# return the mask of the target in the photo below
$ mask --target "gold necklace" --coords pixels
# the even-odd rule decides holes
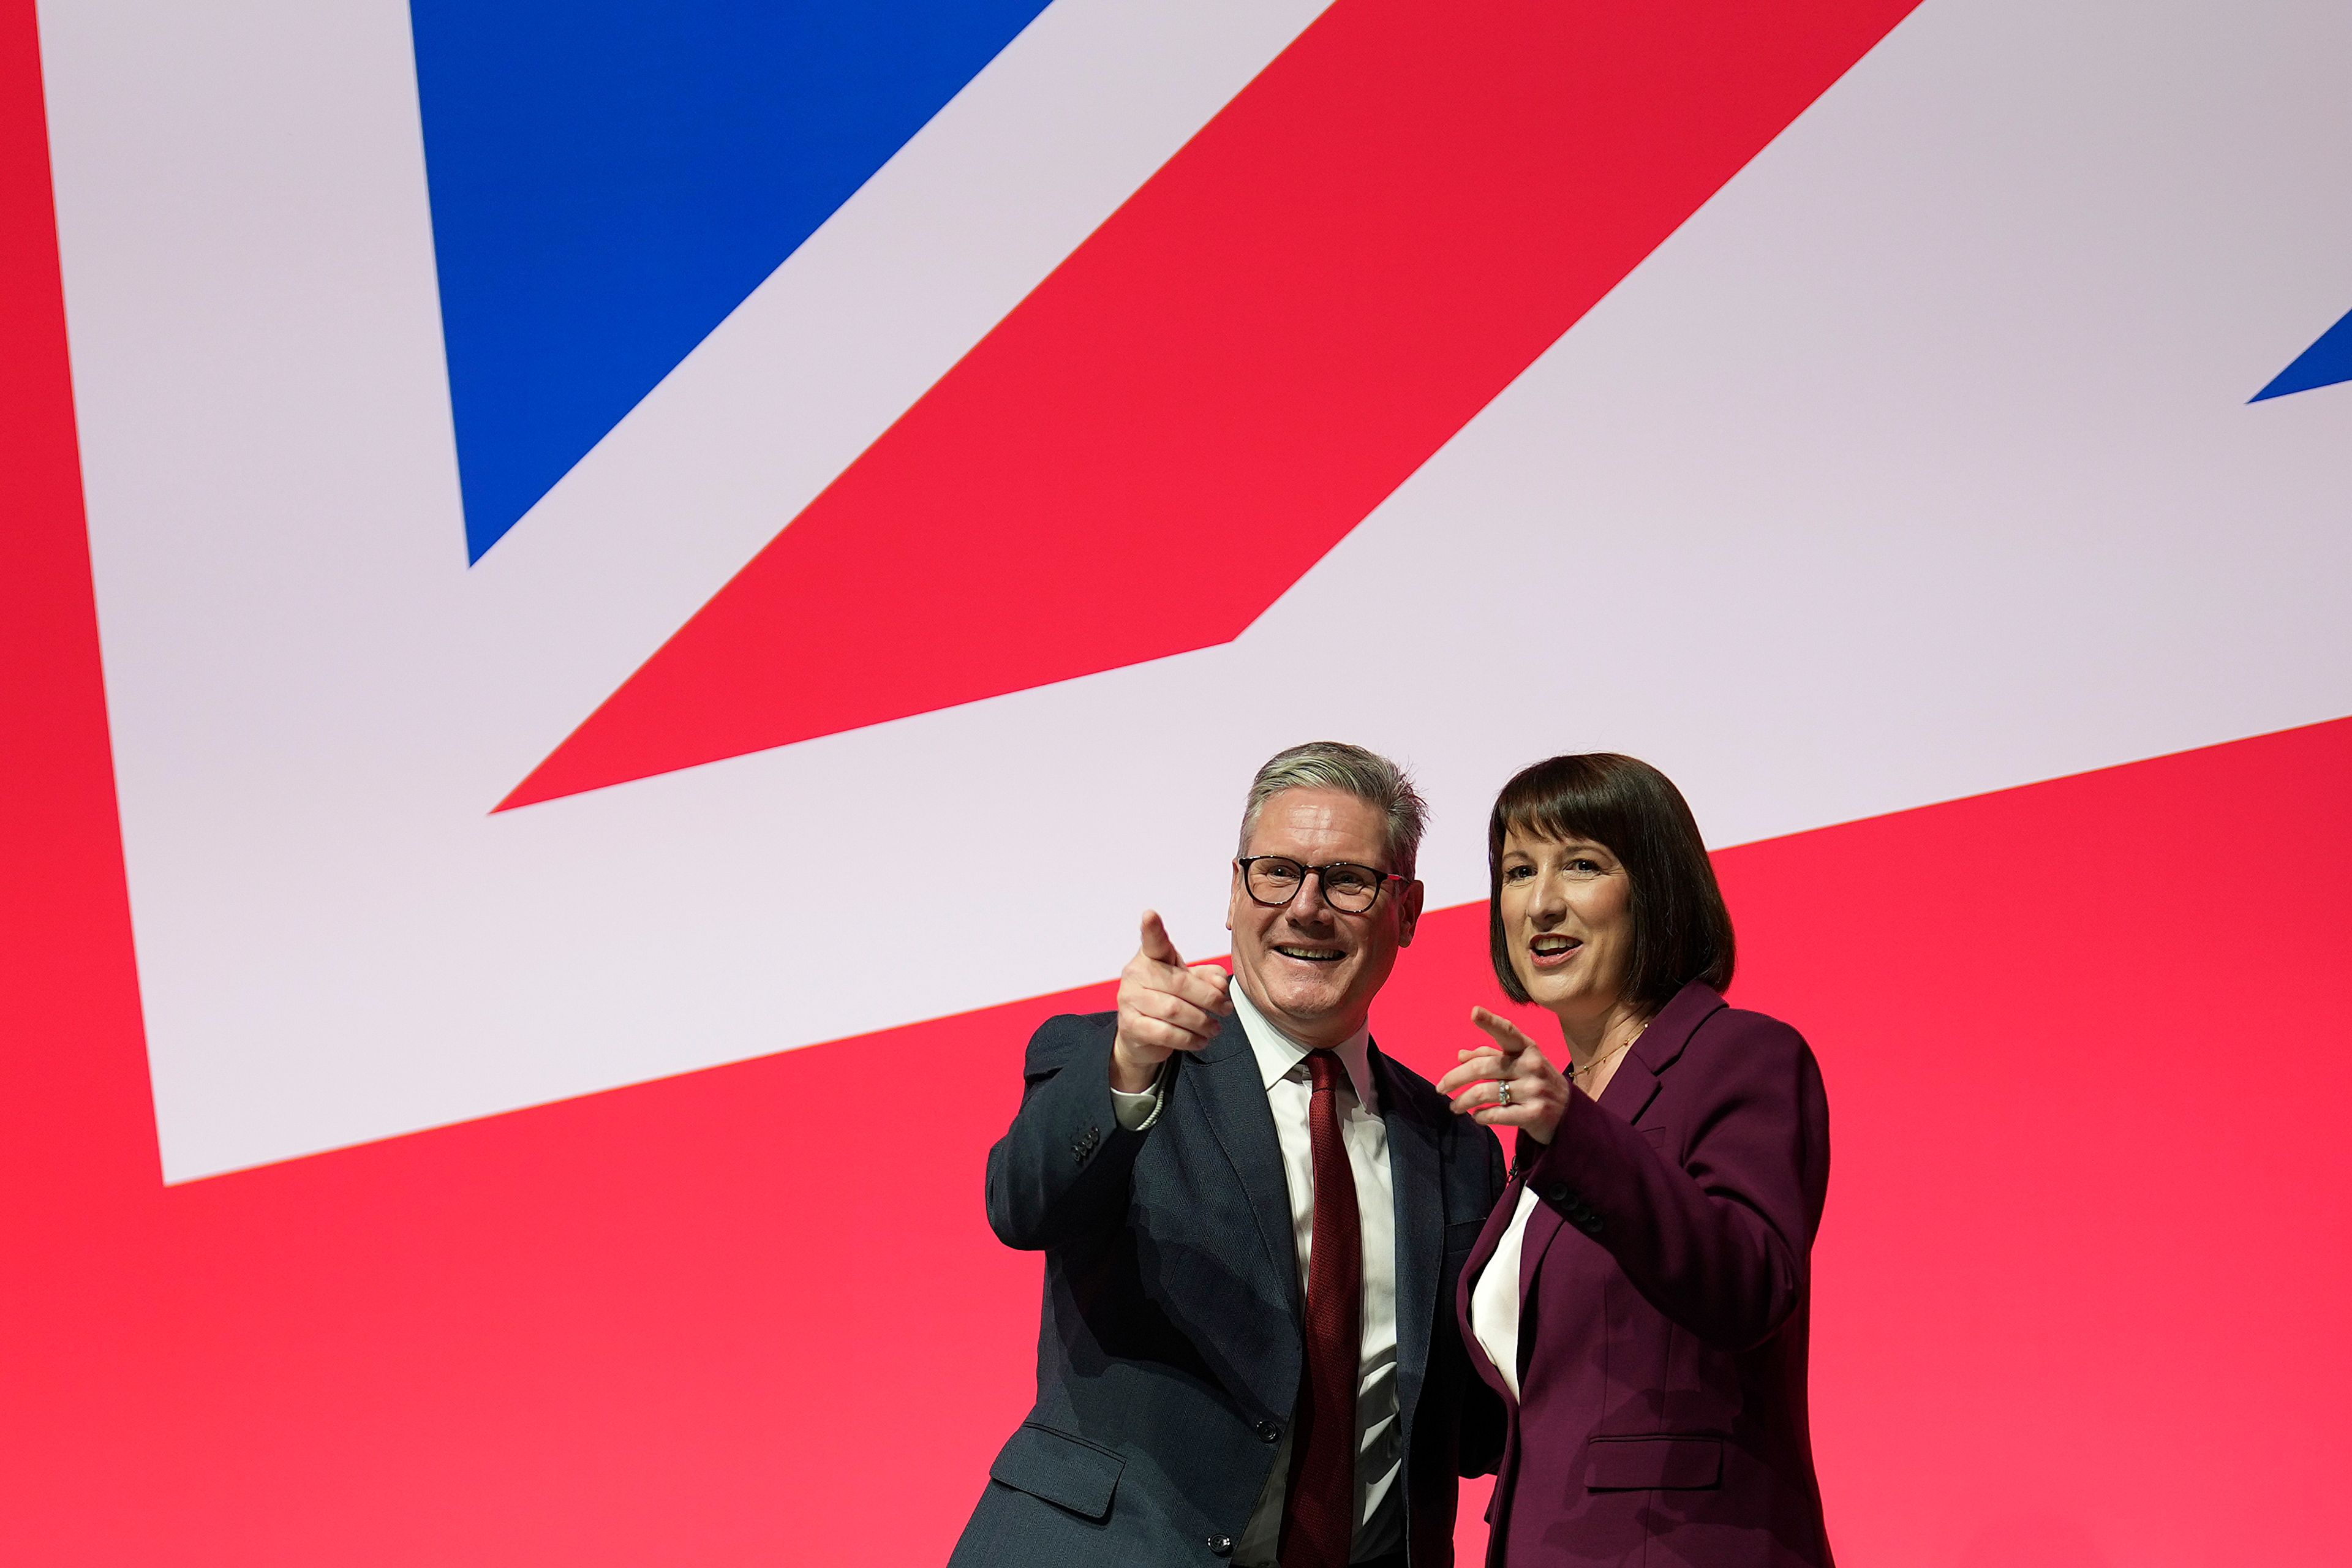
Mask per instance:
[[[1569,1076],[1570,1082],[1588,1074],[1626,1049],[1633,1042],[1628,1041],[1581,1068],[1573,1069]]]
[[[1585,1067],[1574,1069],[1567,1076],[1571,1083],[1577,1079],[1591,1072],[1636,1043],[1647,1027],[1645,1023],[1641,1030],[1637,1030],[1635,1036],[1589,1063]]]

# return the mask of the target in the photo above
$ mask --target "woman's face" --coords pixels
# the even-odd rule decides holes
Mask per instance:
[[[1562,1016],[1598,1016],[1620,1002],[1630,970],[1633,941],[1630,880],[1618,858],[1605,847],[1579,837],[1559,840],[1532,837],[1515,830],[1507,835],[1500,869],[1499,904],[1503,929],[1519,982],[1535,1003]]]

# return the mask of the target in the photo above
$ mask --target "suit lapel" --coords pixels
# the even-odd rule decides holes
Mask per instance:
[[[1438,1300],[1440,1267],[1444,1247],[1444,1209],[1438,1129],[1431,1127],[1392,1064],[1374,1045],[1371,1057],[1386,1131],[1393,1196],[1400,1410],[1414,1411],[1426,1371],[1435,1316],[1443,1304]]]
[[[1186,1076],[1195,1082],[1209,1125],[1240,1181],[1262,1241],[1265,1259],[1282,1283],[1292,1314],[1304,1321],[1287,1185],[1277,1136],[1257,1058],[1238,1019],[1227,1018],[1216,1039],[1188,1061]]]

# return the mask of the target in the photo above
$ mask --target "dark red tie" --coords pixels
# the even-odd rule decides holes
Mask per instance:
[[[1294,1443],[1279,1552],[1282,1568],[1347,1568],[1354,1521],[1357,1436],[1355,1413],[1360,1363],[1361,1243],[1356,1187],[1341,1131],[1339,1089],[1346,1068],[1328,1049],[1311,1051],[1307,1058],[1313,1081],[1308,1120],[1315,1192],[1307,1299],[1304,1386],[1294,1427]]]

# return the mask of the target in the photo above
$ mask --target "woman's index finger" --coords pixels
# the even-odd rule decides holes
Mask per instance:
[[[1480,1006],[1473,1009],[1472,1023],[1490,1037],[1507,1056],[1517,1056],[1534,1043],[1516,1024]]]

